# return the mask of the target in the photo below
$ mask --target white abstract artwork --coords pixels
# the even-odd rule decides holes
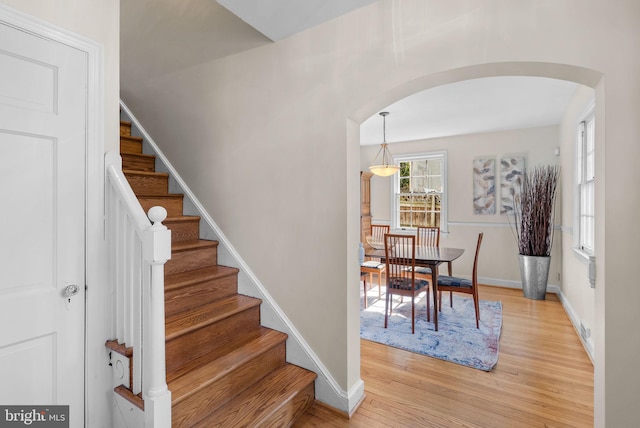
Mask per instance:
[[[500,169],[501,209],[500,214],[509,214],[513,213],[514,205],[514,200],[519,198],[522,185],[523,176],[525,171],[525,158],[522,156],[506,156],[501,158],[500,163]]]
[[[495,185],[495,158],[476,158],[473,162],[473,179],[474,183],[473,192],[473,200],[474,214],[496,214]]]

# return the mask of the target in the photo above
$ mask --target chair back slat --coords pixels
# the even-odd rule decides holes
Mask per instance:
[[[379,242],[383,242],[384,240],[384,235],[390,232],[390,225],[371,225],[371,234],[373,241]]]
[[[430,227],[418,226],[417,229],[417,245],[422,246],[426,246],[439,247],[440,233],[440,227]]]
[[[392,234],[385,234],[385,254],[387,269],[387,286],[391,288],[396,288],[400,287],[404,290],[411,291],[415,289],[415,253],[416,241],[415,237],[410,235]]]

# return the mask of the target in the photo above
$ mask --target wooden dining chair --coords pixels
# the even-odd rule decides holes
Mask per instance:
[[[361,271],[369,274],[369,284],[373,287],[373,275],[377,275],[378,283],[378,294],[381,299],[381,288],[382,282],[386,269],[386,265],[377,258],[373,258],[369,260],[361,263]],[[379,225],[371,224],[370,233],[373,241],[382,243],[384,240],[384,235],[390,232],[390,225]],[[366,291],[365,293],[365,306],[366,304]]]
[[[371,231],[370,229],[371,235],[373,240],[377,242],[384,242],[384,235],[390,232],[390,226],[388,225],[371,225]]]
[[[471,294],[473,298],[476,318],[476,327],[479,328],[480,312],[479,307],[478,288],[477,277],[478,257],[481,244],[483,237],[483,233],[479,233],[475,255],[471,280],[468,279],[442,275],[438,275],[437,286],[440,311],[442,307],[442,291],[450,291],[450,304],[453,308],[452,292]]]
[[[438,247],[440,239],[440,227],[430,227],[418,226],[416,234],[417,240],[417,245],[421,246]],[[419,278],[424,279],[431,281],[431,268],[418,266],[414,269]]]
[[[418,226],[416,235],[417,237],[417,245],[422,246],[432,246],[439,247],[440,243],[440,227],[432,227]],[[452,277],[452,263],[448,261],[448,275]],[[429,270],[428,268],[425,269]]]
[[[427,320],[430,321],[429,286],[429,282],[415,277],[415,259],[416,237],[411,235],[393,234],[385,234],[385,259],[387,275],[386,282],[385,322],[384,327],[387,328],[388,322],[388,317],[391,313],[392,308],[391,301],[393,295],[406,296],[411,297],[412,327],[412,334],[415,333],[415,299],[421,292],[427,292],[426,298]]]
[[[369,277],[369,284],[372,285],[373,283],[373,275],[376,274],[378,279],[378,298],[381,299],[381,287],[383,275],[385,274],[386,268],[386,264],[379,261],[373,260],[364,261],[360,264],[360,268],[361,276],[365,275]],[[367,308],[367,285],[365,279],[364,286],[364,307]]]
[[[418,226],[416,231],[417,243],[418,246],[439,247],[440,235],[440,227],[432,227]],[[432,272],[430,267],[418,266],[415,269],[416,277],[423,280],[426,280],[432,283]],[[451,275],[451,262],[448,262],[449,268],[449,275]]]
[[[432,227],[418,226],[416,234],[417,238],[417,245],[422,246],[429,246],[438,247],[440,239],[440,227]]]
[[[373,284],[373,274],[377,274],[378,278],[378,299],[381,299],[381,294],[382,276],[386,269],[386,264],[373,260],[365,261],[365,251],[362,241],[359,248],[359,254],[360,274],[363,281],[364,293],[364,308],[367,308],[368,303],[367,294],[368,287]],[[367,275],[369,279],[369,284],[367,284]]]
[[[432,227],[418,226],[416,234],[417,238],[417,245],[422,246],[432,246],[439,247],[440,237],[440,227]],[[416,273],[420,279],[432,280],[431,273],[431,269],[427,267],[416,267]],[[448,270],[448,275],[452,277],[452,262],[447,262]],[[452,298],[452,292],[450,292],[450,302]]]

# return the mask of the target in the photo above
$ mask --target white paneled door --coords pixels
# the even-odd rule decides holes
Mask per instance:
[[[85,256],[85,174],[87,90],[87,54],[70,46],[28,33],[0,22],[0,356],[0,405],[70,405],[70,427],[84,426]]]

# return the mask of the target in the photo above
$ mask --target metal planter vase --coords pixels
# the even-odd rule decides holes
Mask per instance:
[[[520,268],[522,281],[523,293],[524,297],[527,298],[537,300],[545,300],[546,294],[550,262],[550,256],[533,256],[519,255],[520,259]]]

